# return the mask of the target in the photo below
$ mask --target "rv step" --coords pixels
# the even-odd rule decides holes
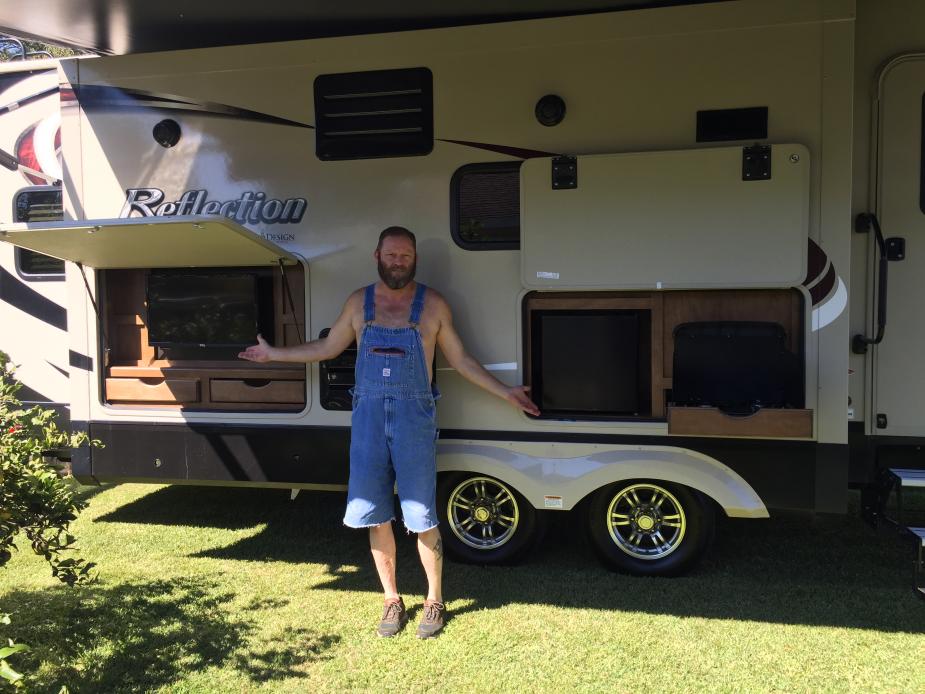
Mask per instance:
[[[912,488],[912,487],[925,488],[925,470],[919,469],[906,469],[890,468],[889,472],[896,480],[900,486]]]
[[[925,598],[925,527],[910,527],[908,529],[916,540],[917,548],[917,554],[914,571],[914,587],[917,593],[920,597]]]

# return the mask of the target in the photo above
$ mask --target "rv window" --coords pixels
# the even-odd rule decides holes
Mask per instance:
[[[520,161],[465,165],[456,171],[451,180],[451,234],[457,244],[466,250],[497,250],[518,249],[520,245],[520,194],[519,189]]]
[[[316,155],[324,161],[427,155],[433,150],[433,76],[428,68],[412,68],[323,75],[316,77],[314,84]]]
[[[63,220],[62,200],[61,189],[43,186],[21,190],[14,196],[13,207],[13,220],[19,223],[57,221]],[[19,273],[26,279],[64,279],[64,261],[29,250],[17,248],[15,252],[16,264]]]

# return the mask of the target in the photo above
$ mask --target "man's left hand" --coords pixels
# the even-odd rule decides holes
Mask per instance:
[[[528,396],[529,386],[513,386],[508,389],[505,398],[509,403],[529,414],[535,416],[541,414],[539,409]]]

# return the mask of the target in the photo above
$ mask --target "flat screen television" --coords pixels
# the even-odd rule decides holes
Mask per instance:
[[[149,345],[160,347],[241,347],[255,343],[259,320],[258,279],[254,272],[226,270],[188,270],[153,270],[148,273],[146,289]]]
[[[531,392],[544,417],[590,419],[646,416],[651,413],[650,342],[650,313],[645,310],[536,310],[531,313]]]

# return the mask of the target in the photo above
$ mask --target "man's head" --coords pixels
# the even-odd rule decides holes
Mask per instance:
[[[401,289],[410,283],[414,278],[416,270],[416,240],[413,233],[403,227],[391,226],[382,231],[374,255],[377,261],[379,276],[390,289]]]

